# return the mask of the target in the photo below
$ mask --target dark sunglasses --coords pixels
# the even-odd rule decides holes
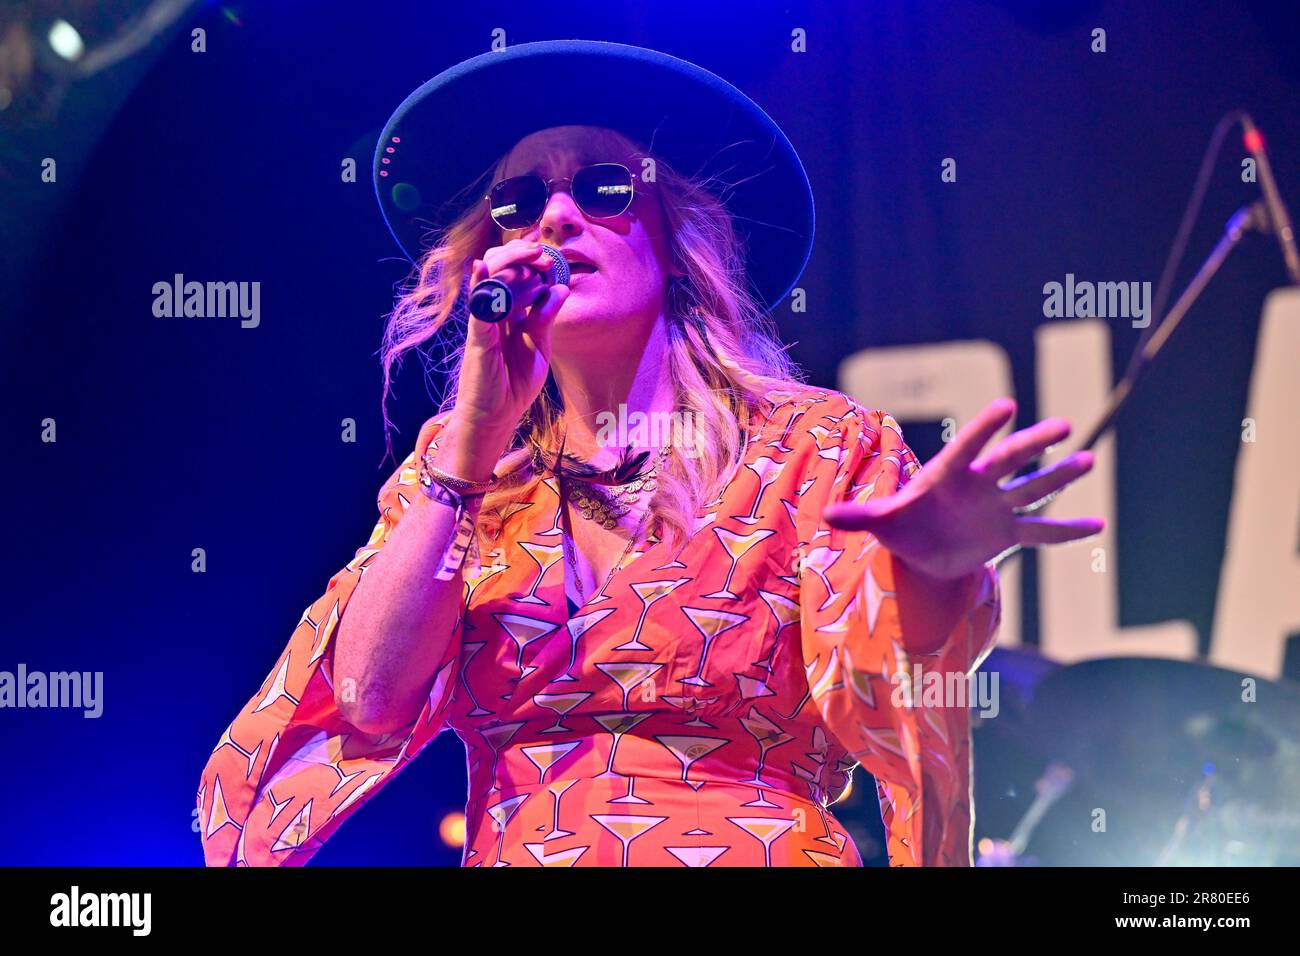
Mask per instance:
[[[579,210],[590,219],[606,219],[618,216],[629,208],[634,196],[634,176],[627,167],[618,163],[601,163],[581,168],[573,176],[545,180],[539,175],[531,174],[508,178],[495,183],[486,197],[492,219],[503,229],[510,230],[526,228],[540,219],[550,198],[552,183],[566,181],[570,182],[570,193]]]

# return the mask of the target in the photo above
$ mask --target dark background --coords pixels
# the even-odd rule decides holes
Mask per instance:
[[[578,36],[651,46],[706,66],[751,94],[786,130],[810,171],[818,204],[818,240],[805,277],[809,311],[776,318],[813,384],[835,387],[838,362],[865,347],[982,337],[1011,354],[1022,426],[1034,420],[1033,330],[1042,320],[1042,284],[1066,275],[1157,280],[1213,124],[1232,107],[1248,108],[1267,134],[1284,195],[1300,196],[1299,58],[1296,4],[938,2],[704,4],[665,2],[620,4],[202,3],[134,57],[85,80],[63,84],[36,73],[0,117],[3,434],[6,548],[0,669],[104,671],[106,712],[98,721],[60,710],[0,713],[2,864],[199,864],[202,853],[191,823],[199,772],[219,735],[270,669],[303,610],[370,534],[376,491],[395,463],[384,459],[376,348],[404,264],[379,215],[367,172],[375,139],[393,107],[430,75],[487,49],[497,26],[511,43]],[[1257,237],[1225,265],[1118,428],[1121,624],[1192,620],[1207,650],[1235,458],[1262,299],[1285,279],[1276,250]],[[457,863],[460,853],[437,842],[437,820],[464,805],[463,751],[448,733],[319,853],[316,863]],[[261,327],[243,330],[236,319],[154,319],[152,286],[180,272],[188,279],[261,282]],[[1198,262],[1255,187],[1241,182],[1235,137],[1218,165],[1188,259]],[[8,4],[0,24],[66,15],[92,38],[106,36],[142,4]],[[399,379],[394,452],[402,458],[432,409],[429,385],[413,363]],[[978,831],[1006,834],[1028,797],[992,780],[982,791]],[[855,789],[865,856],[872,852],[869,789],[864,775]],[[1038,640],[1032,555],[1026,561],[1025,641]],[[1114,363],[1122,369],[1138,334],[1124,322],[1114,325]],[[908,437],[924,460],[938,441],[921,423]],[[58,158],[58,184],[40,183],[40,159]],[[190,52],[190,27],[207,29],[207,53]],[[939,163],[957,157],[958,184],[940,182]],[[356,158],[359,182],[340,183],[342,158]],[[790,31],[807,29],[808,53],[790,52]],[[1090,52],[1092,28],[1107,29],[1107,53]],[[57,420],[58,443],[40,442],[40,421]],[[340,442],[341,419],[357,420],[358,442]],[[193,548],[206,549],[207,574],[190,572]],[[519,101],[477,105],[483,114],[527,107]]]

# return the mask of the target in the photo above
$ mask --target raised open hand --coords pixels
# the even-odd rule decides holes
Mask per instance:
[[[1095,535],[1105,526],[1100,517],[1061,519],[1029,515],[1093,467],[1093,454],[1081,450],[1035,473],[1001,482],[1070,434],[1070,423],[1062,418],[1049,418],[1007,436],[982,455],[983,446],[1015,415],[1015,401],[1004,397],[987,405],[950,443],[895,494],[865,503],[838,503],[827,507],[822,516],[832,528],[869,531],[902,562],[930,577],[946,581],[969,575],[990,560],[1008,555],[1020,547],[1062,543]]]

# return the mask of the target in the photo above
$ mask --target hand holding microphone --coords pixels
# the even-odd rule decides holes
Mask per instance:
[[[473,286],[469,301],[469,311],[477,318],[490,322],[498,322],[514,314],[514,301],[517,297],[523,306],[534,302],[543,288],[555,285],[567,285],[570,277],[568,263],[561,251],[555,247],[539,243],[528,243],[520,253],[521,257],[532,251],[533,246],[540,246],[540,254],[531,259],[513,256],[499,266],[500,273],[485,277],[479,270],[471,278]]]
[[[457,391],[456,419],[477,444],[498,455],[504,449],[521,418],[544,386],[550,369],[552,325],[569,294],[568,265],[557,249],[518,239],[487,250],[482,260],[473,260],[470,279],[471,291],[488,290],[484,298],[494,305],[503,301],[498,284],[505,287],[504,311],[490,309],[486,320],[470,317]]]

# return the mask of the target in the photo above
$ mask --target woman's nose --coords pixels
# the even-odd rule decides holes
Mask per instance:
[[[580,232],[582,228],[583,217],[568,191],[554,190],[549,198],[539,224],[542,238],[553,238],[558,235],[570,236]]]

